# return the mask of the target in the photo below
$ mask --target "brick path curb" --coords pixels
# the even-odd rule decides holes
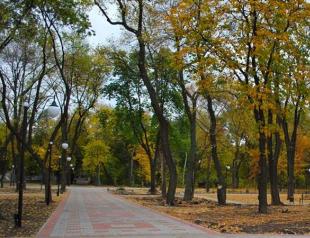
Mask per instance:
[[[36,236],[38,238],[43,237],[41,238],[47,237],[51,234],[52,230],[54,227],[57,221],[64,209],[65,204],[70,194],[70,191],[67,191],[66,193],[56,208],[44,224],[40,229]]]

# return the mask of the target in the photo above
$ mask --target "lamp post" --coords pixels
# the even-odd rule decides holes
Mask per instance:
[[[65,192],[66,180],[66,154],[67,150],[69,147],[68,143],[64,142],[61,145],[62,149],[63,149],[61,161],[62,161],[62,165],[61,182],[61,193]]]
[[[23,195],[24,175],[24,160],[26,145],[25,147],[27,132],[27,114],[29,107],[29,105],[26,101],[23,106],[24,108],[23,118],[21,130],[21,138],[22,142],[20,146],[20,152],[19,171],[19,181],[18,192],[19,190],[18,199],[18,210],[17,214],[14,214],[15,225],[18,227],[22,227],[22,220],[23,200]]]
[[[228,165],[226,165],[226,173],[225,177],[226,181],[226,186],[228,186],[227,175],[228,175],[228,171],[230,171],[230,166]]]
[[[74,171],[75,169],[72,165],[72,174],[70,180],[71,178],[71,184],[75,183],[74,182],[75,175]]]
[[[11,179],[10,184],[10,186],[14,186],[15,172],[15,167],[16,166],[12,165],[11,177],[10,181]]]
[[[53,143],[51,140],[49,143],[49,149],[48,147],[49,153],[49,158],[48,171],[47,182],[46,197],[45,195],[46,201],[46,205],[50,205],[49,204],[51,200],[51,166],[52,150]]]
[[[68,162],[69,164],[72,159],[69,155],[66,159],[67,163],[66,166],[67,164],[66,169],[67,167],[67,174],[66,172],[67,177],[66,175],[67,181],[67,185],[70,186],[70,174],[71,170],[70,172],[71,168],[71,164],[68,166],[68,164]]]
[[[57,182],[57,196],[59,196],[60,190],[60,174],[61,176],[60,172],[61,174],[60,168],[61,170],[61,156],[59,156],[58,159],[58,167]]]
[[[72,163],[71,162],[70,166],[69,170],[70,168],[69,177],[69,185],[71,185],[72,179],[72,175],[74,168]]]
[[[51,177],[50,179],[51,173],[51,169],[52,151],[53,141],[50,141],[49,144],[49,149],[48,147],[49,152],[48,171],[47,182],[46,197],[45,195],[46,201],[46,205],[49,205],[50,201],[52,200],[51,195]],[[52,104],[48,107],[47,112],[48,117],[50,118],[54,118],[58,116],[60,112],[59,108],[56,103],[55,99],[55,95]]]

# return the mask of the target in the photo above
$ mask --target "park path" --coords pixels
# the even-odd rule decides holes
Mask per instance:
[[[68,198],[63,201],[52,215],[47,222],[41,229],[37,236],[38,238],[53,237],[167,237],[190,238],[210,237],[217,234],[217,233],[203,229],[195,225],[189,224],[167,216],[162,215],[147,208],[134,204],[109,193],[103,188],[79,187],[71,187]]]
[[[37,234],[37,238],[58,237],[108,237],[144,238],[148,237],[153,238],[197,238],[220,237],[240,237],[226,234],[221,234],[159,213],[150,209],[134,204],[109,193],[103,188],[81,187],[71,187],[68,197],[61,202],[55,211]],[[259,235],[254,237],[263,237]],[[270,237],[278,237],[276,236],[267,236]],[[241,237],[248,237],[248,235],[244,236]]]

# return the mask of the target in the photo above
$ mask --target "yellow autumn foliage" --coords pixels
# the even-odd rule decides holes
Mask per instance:
[[[135,151],[135,155],[133,159],[138,162],[140,169],[139,168],[138,173],[146,182],[150,182],[151,178],[150,162],[148,157],[144,149],[140,146],[138,147],[137,147]]]

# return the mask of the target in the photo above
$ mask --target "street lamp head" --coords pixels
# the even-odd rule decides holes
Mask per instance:
[[[30,106],[28,102],[24,102],[23,105],[25,108],[29,108]]]
[[[70,165],[71,169],[73,166],[72,162]]]
[[[69,146],[68,143],[64,143],[66,142],[62,143],[61,147],[62,145],[62,149],[67,150]]]
[[[71,157],[67,157],[67,161],[70,162],[72,158]]]
[[[230,166],[228,164],[226,167],[227,170],[230,170]]]
[[[48,115],[50,118],[54,118],[58,116],[60,112],[58,105],[56,103],[55,98],[52,103],[48,108],[47,111]]]

